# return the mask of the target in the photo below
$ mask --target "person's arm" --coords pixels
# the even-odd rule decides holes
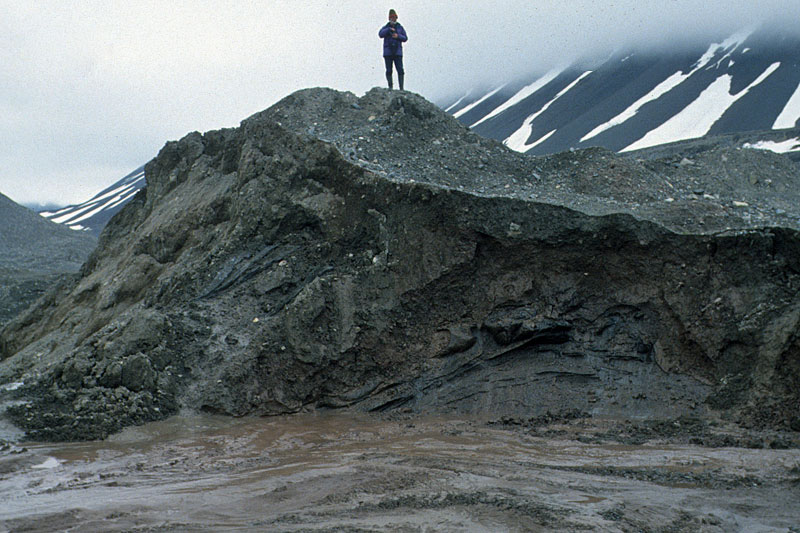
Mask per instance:
[[[382,27],[379,31],[379,37],[381,38],[385,38],[391,36],[392,32],[392,29],[388,23],[386,25]]]
[[[398,24],[395,29],[396,32],[398,36],[397,39],[402,42],[406,42],[408,40],[405,28]]]

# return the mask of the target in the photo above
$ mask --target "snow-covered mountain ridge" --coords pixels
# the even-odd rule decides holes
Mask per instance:
[[[68,206],[58,210],[39,212],[40,215],[54,222],[65,225],[75,230],[85,231],[93,234],[98,235],[107,222],[142,188],[146,185],[143,165],[83,203]]]
[[[518,80],[498,83],[495,87],[473,90],[449,102],[442,102],[443,108],[481,135],[501,140],[512,149],[536,155],[598,145],[621,153],[687,139],[737,132],[793,128],[800,117],[800,40],[794,37],[776,37],[761,31],[742,31],[723,40],[688,50],[616,54],[598,64],[576,64]],[[780,145],[750,143],[755,147],[785,152],[800,150],[800,142],[787,139]]]

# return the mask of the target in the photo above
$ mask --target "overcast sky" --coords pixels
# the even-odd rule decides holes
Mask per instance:
[[[506,79],[515,73],[540,71],[589,53],[603,54],[630,42],[674,46],[709,35],[722,35],[773,17],[793,26],[800,22],[800,0],[540,0],[460,1],[402,0],[392,2],[297,0],[153,0],[0,0],[0,108],[0,192],[20,203],[75,203],[83,201],[155,156],[163,144],[190,132],[230,127],[299,88],[325,86],[360,94],[385,83],[378,30],[393,7],[410,36],[405,48],[406,88],[435,101],[472,84]]]

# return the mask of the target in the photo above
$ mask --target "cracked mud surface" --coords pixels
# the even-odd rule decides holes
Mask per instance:
[[[639,445],[620,444],[615,428],[635,433],[638,425],[571,417],[486,421],[452,418],[375,417],[340,413],[233,419],[228,417],[187,415],[129,429],[103,442],[17,446],[6,445],[0,456],[0,531],[50,531],[56,528],[75,531],[514,531],[621,531],[685,532],[770,531],[796,532],[800,497],[800,452],[796,434],[769,435],[763,448],[701,446],[687,443],[697,429],[684,420],[685,432],[653,430]],[[703,432],[743,439],[742,430],[704,427]],[[768,443],[782,437],[790,449],[772,449]]]

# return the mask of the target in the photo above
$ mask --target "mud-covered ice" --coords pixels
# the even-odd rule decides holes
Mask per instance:
[[[6,446],[0,458],[0,531],[71,531],[519,531],[663,531],[796,531],[800,509],[800,449],[715,448],[652,442],[637,446],[586,442],[586,428],[560,426],[557,438],[547,438],[521,428],[495,427],[476,420],[453,419],[389,420],[364,416],[311,414],[282,418],[232,418],[208,416],[184,416],[127,430],[103,442],[17,446]]]
[[[32,466],[33,469],[50,469],[57,468],[61,464],[59,460],[53,457],[47,457],[42,463],[38,464]]]

